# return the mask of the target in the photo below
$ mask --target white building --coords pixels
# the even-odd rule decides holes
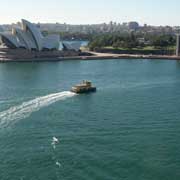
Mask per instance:
[[[14,28],[13,27],[12,32],[0,32],[0,36],[1,40],[2,43],[9,48],[14,48],[12,49],[20,48],[24,48],[24,49],[40,51],[47,50],[59,50],[59,45],[60,39],[59,35],[50,35],[46,37],[43,36],[39,29],[35,25],[31,23],[26,20],[22,19],[21,27]]]

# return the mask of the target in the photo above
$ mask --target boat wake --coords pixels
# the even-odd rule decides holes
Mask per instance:
[[[45,96],[35,98],[34,100],[29,100],[31,101],[24,102],[20,105],[12,107],[7,110],[0,112],[0,128],[8,127],[10,124],[15,123],[19,120],[22,119],[29,117],[32,113],[40,110],[42,108],[51,105],[51,104],[61,100],[75,96],[75,93],[73,93],[69,91],[63,91],[65,92],[56,93]]]

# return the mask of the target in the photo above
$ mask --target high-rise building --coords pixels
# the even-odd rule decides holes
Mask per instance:
[[[137,22],[129,22],[128,25],[129,29],[133,30],[137,30],[139,27],[139,23]]]

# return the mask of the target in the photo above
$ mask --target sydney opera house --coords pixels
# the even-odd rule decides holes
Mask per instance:
[[[1,40],[7,47],[12,48],[22,48],[30,50],[34,50],[41,51],[44,49],[50,50],[54,49],[58,50],[59,46],[59,42],[60,40],[59,35],[50,35],[46,37],[43,37],[43,36],[38,28],[34,25],[26,20],[23,19],[22,22],[22,27],[18,28],[12,28],[12,32],[10,33],[4,32],[0,33],[1,39]]]
[[[77,56],[80,48],[80,44],[74,43],[75,44],[62,43],[62,47],[63,47],[60,51],[59,46],[60,48],[60,39],[59,35],[54,34],[54,35],[43,36],[39,28],[35,25],[26,20],[22,19],[21,26],[19,27],[13,27],[11,32],[0,32],[0,42],[1,46],[0,53],[0,58],[2,58],[2,55],[8,59],[9,58],[15,59],[22,58],[37,58],[50,57],[71,56]]]

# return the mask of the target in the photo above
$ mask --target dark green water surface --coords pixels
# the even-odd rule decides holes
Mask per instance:
[[[180,63],[176,61],[148,60],[114,60],[104,61],[98,60],[96,61],[66,61],[54,63],[18,63],[0,64],[0,180],[180,180]],[[84,79],[91,80],[98,88],[97,93],[85,95],[74,95],[67,91],[75,84]],[[59,143],[55,145],[52,144],[53,137],[59,138]]]

